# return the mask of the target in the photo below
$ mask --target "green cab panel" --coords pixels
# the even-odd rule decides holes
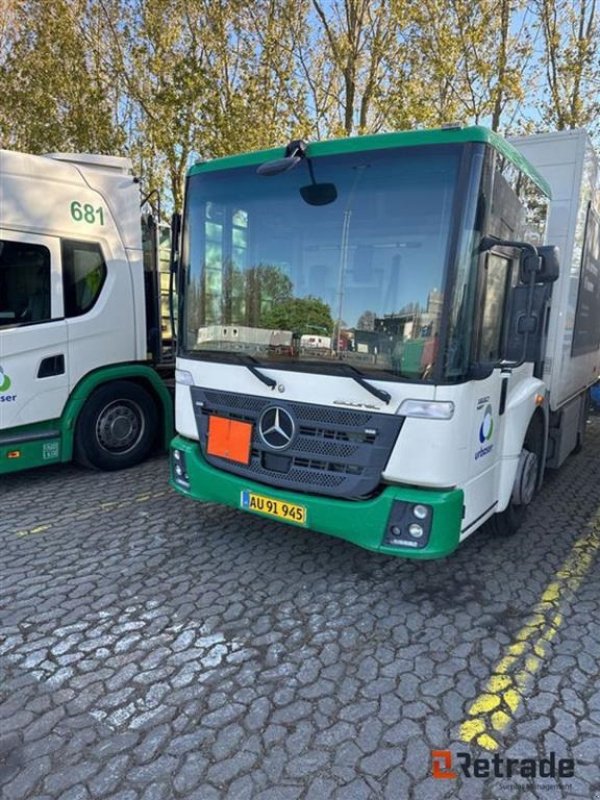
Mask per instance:
[[[162,411],[163,436],[162,445],[166,451],[174,434],[173,423],[174,414],[172,397],[161,378],[151,366],[141,363],[110,365],[91,372],[80,381],[71,393],[60,418],[33,424],[11,428],[0,431],[0,475],[52,464],[72,461],[77,419],[91,393],[102,384],[117,380],[141,380],[151,387]]]
[[[290,522],[283,523],[306,528],[340,538],[366,549],[390,555],[419,559],[433,559],[449,555],[458,547],[463,510],[463,492],[459,489],[445,491],[420,489],[406,486],[386,486],[378,496],[362,501],[349,501],[276,489],[220,470],[208,464],[201,454],[199,444],[177,435],[171,444],[171,452],[179,451],[185,460],[186,481],[178,480],[174,470],[174,457],[171,458],[171,486],[179,492],[195,500],[220,503],[242,511],[242,497],[253,492],[289,505],[298,504],[306,509],[306,524]],[[432,509],[431,527],[427,544],[419,549],[383,543],[390,524],[390,517],[394,503],[405,504],[424,504]]]
[[[62,462],[62,440],[60,428],[60,419],[14,428],[0,433],[0,475],[14,473],[26,469],[58,463]]]

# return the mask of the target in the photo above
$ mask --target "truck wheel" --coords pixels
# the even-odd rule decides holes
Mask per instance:
[[[527,513],[527,509],[535,493],[538,480],[539,462],[537,454],[523,447],[520,457],[510,502],[505,510],[494,515],[489,521],[489,527],[493,535],[506,538],[515,534],[524,523]]]
[[[91,394],[78,418],[75,434],[75,460],[84,466],[109,471],[127,468],[139,463],[149,455],[155,440],[158,417],[156,406],[151,397],[139,385],[126,381],[116,381],[101,386]]]
[[[511,501],[505,510],[492,516],[488,522],[489,529],[493,536],[498,537],[507,538],[516,534],[524,522],[527,515],[527,506],[517,506]]]
[[[572,451],[573,454],[577,454],[581,452],[583,448],[585,440],[588,418],[590,411],[590,397],[589,392],[586,392],[582,402],[582,410],[579,427],[577,434],[576,444]]]

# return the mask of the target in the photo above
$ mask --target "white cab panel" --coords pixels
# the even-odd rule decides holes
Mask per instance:
[[[68,396],[68,351],[66,323],[63,318],[63,302],[60,263],[60,245],[57,237],[26,234],[0,226],[0,239],[10,242],[21,242],[46,248],[50,255],[51,280],[50,321],[33,324],[18,324],[0,329],[0,366],[4,377],[0,377],[0,384],[4,384],[7,377],[11,384],[0,395],[0,430],[42,421],[59,418]],[[46,377],[39,377],[40,368],[44,359],[53,359],[62,357],[64,365],[62,372]]]

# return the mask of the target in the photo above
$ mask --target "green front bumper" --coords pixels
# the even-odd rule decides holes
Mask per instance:
[[[360,501],[350,501],[283,490],[233,475],[209,465],[202,456],[198,443],[178,436],[171,442],[171,450],[179,450],[184,454],[188,479],[188,487],[177,481],[171,465],[171,486],[183,494],[196,500],[220,503],[240,510],[242,491],[251,491],[266,494],[283,502],[302,504],[307,510],[308,526],[285,523],[298,527],[302,527],[344,539],[360,547],[390,555],[421,559],[441,558],[454,551],[458,545],[463,511],[463,491],[458,489],[447,491],[421,489],[404,486],[387,486],[376,498]],[[430,505],[433,510],[432,526],[428,543],[422,550],[382,544],[393,502]]]

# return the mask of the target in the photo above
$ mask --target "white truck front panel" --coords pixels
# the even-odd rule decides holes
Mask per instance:
[[[179,357],[176,362],[176,369],[188,372],[197,386],[262,397],[277,400],[315,403],[340,409],[356,409],[388,414],[395,414],[405,398],[434,400],[434,386],[414,386],[406,384],[372,380],[368,381],[374,386],[384,389],[393,396],[388,406],[348,377],[314,374],[260,367],[261,373],[276,380],[278,385],[273,391],[243,366],[209,362]],[[176,395],[176,430],[181,435],[194,440],[198,437],[189,391],[181,392],[185,387],[178,383]]]
[[[392,394],[389,406],[374,397],[348,377],[320,375],[315,385],[315,377],[298,372],[260,367],[261,373],[278,381],[273,391],[243,366],[214,363],[179,357],[176,370],[186,373],[185,378],[202,387],[283,401],[303,402],[340,408],[358,408],[388,414],[398,412],[403,401],[410,399],[448,401],[454,403],[454,414],[450,420],[406,417],[382,477],[384,483],[439,489],[462,488],[465,493],[464,537],[475,529],[474,523],[506,507],[509,499],[525,432],[536,407],[536,395],[546,392],[542,382],[532,377],[532,365],[524,365],[510,375],[505,414],[499,413],[502,374],[497,369],[488,379],[447,386],[437,386],[370,380],[371,384]],[[176,431],[190,440],[198,440],[198,431],[189,387],[179,382],[176,394]]]

